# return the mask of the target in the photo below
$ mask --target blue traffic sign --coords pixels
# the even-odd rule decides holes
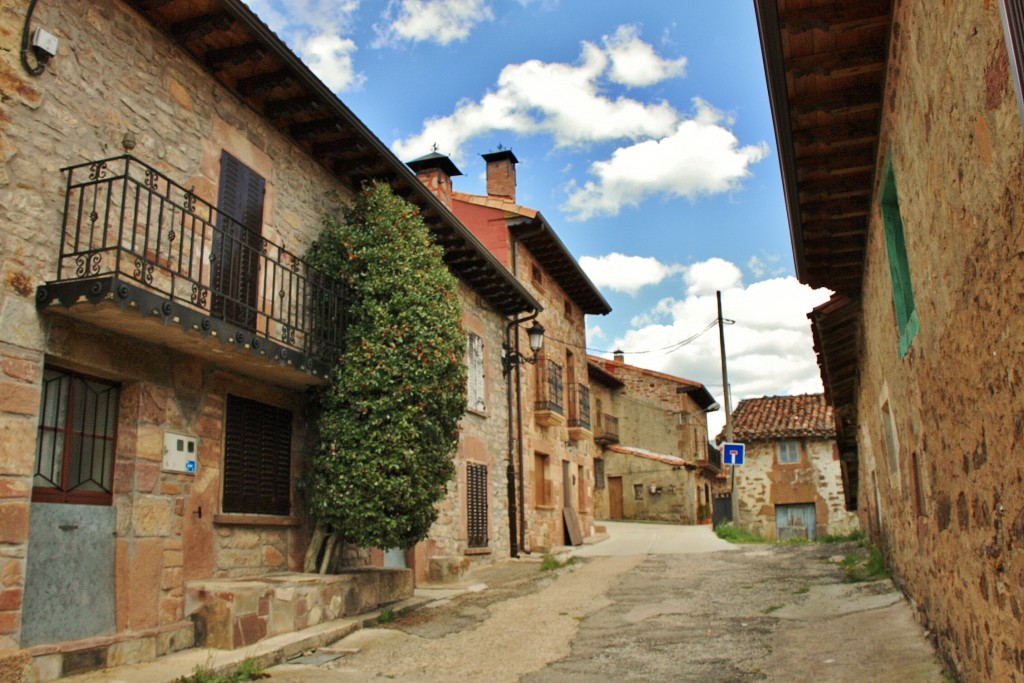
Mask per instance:
[[[727,442],[722,445],[723,464],[739,466],[744,464],[745,444],[741,443],[729,443]]]

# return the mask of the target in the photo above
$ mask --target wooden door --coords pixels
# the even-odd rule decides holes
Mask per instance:
[[[611,520],[620,520],[624,518],[623,511],[623,488],[622,477],[608,477],[608,495]]]

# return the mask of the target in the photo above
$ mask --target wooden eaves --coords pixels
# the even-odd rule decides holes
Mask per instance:
[[[387,181],[398,195],[418,206],[438,244],[444,249],[446,263],[455,274],[503,315],[543,309],[541,305],[487,250],[451,212],[387,148],[241,0],[125,0],[131,6],[178,45],[217,80],[348,187],[357,188],[365,181],[379,179]]]

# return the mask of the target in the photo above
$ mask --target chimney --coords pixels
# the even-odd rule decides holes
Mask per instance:
[[[448,209],[452,210],[452,183],[451,178],[463,174],[448,157],[435,151],[408,162],[407,165],[416,173],[418,178]]]
[[[511,150],[500,147],[496,150],[482,155],[486,162],[487,195],[504,198],[514,202],[516,197],[516,174],[515,165],[519,162]]]
[[[621,350],[614,350],[613,353],[613,360],[620,363],[624,363],[624,352]]]

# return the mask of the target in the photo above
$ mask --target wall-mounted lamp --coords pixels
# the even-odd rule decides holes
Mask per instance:
[[[527,330],[529,338],[529,346],[533,355],[529,357],[524,356],[520,353],[512,350],[508,343],[503,344],[502,351],[503,375],[508,376],[513,367],[523,362],[532,364],[537,362],[538,354],[542,347],[545,329],[538,321],[534,320],[530,328]]]

